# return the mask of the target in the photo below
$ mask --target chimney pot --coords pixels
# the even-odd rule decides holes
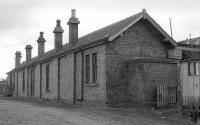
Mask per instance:
[[[32,49],[32,46],[30,45],[26,45],[25,49]]]
[[[56,27],[54,29],[53,33],[63,33],[64,31],[60,24],[62,22],[58,19],[56,22]]]
[[[72,18],[76,18],[76,11],[77,10],[73,9],[71,11],[71,16]]]
[[[57,27],[60,27],[60,23],[61,21],[59,19],[55,22],[57,22]]]
[[[15,55],[17,56],[21,56],[21,52],[20,51],[16,51]]]
[[[38,42],[45,42],[46,41],[43,36],[44,33],[42,32],[40,32],[40,35],[37,41]]]
[[[43,37],[43,34],[45,33],[41,32],[40,33],[40,37]]]

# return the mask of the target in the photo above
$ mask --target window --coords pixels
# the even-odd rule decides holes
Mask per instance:
[[[46,90],[49,91],[49,65],[46,65]]]
[[[97,53],[91,53],[93,54],[89,54],[85,56],[85,80],[86,78],[85,83],[88,84],[88,83],[91,84],[93,86],[92,84],[96,85],[97,79]]]
[[[22,80],[22,89],[24,93],[25,91],[25,71],[23,71],[23,72],[22,76],[23,74],[22,78],[23,82]]]
[[[193,76],[196,75],[194,76],[199,75],[199,63],[197,62],[189,62],[188,65],[188,74],[189,76]]]
[[[94,84],[97,80],[97,53],[93,53],[92,56],[92,81]]]
[[[89,83],[90,81],[90,55],[86,55],[86,83]]]

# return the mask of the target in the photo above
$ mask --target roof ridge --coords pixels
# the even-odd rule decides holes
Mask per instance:
[[[130,18],[143,13],[144,12],[139,12],[135,14],[120,20],[105,26],[101,28],[91,32],[84,35],[79,38],[80,39],[94,33],[104,29],[112,26],[116,24],[126,20]]]

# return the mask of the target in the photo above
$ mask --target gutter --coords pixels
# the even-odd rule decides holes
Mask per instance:
[[[81,83],[82,81],[81,86],[81,103],[83,101],[84,91],[84,69],[83,71],[84,67],[83,63],[84,63],[83,59],[84,59],[83,51],[81,51],[81,56],[82,60],[81,58],[82,64],[81,62],[82,67],[81,65],[82,69],[81,74],[82,78],[81,76]]]
[[[16,75],[17,79],[16,77],[17,83],[16,81],[17,85],[16,88],[17,86],[16,93],[17,97],[18,95],[18,71]]]
[[[42,64],[40,62],[40,98],[42,98]]]
[[[29,67],[27,70],[27,97],[29,97]]]

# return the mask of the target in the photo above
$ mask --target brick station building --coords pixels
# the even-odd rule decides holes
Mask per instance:
[[[67,24],[69,25],[69,43],[62,45],[62,35],[64,31],[58,19],[54,32],[54,49],[53,49],[45,53],[45,39],[42,31],[37,41],[38,43],[38,56],[32,58],[31,53],[32,49],[31,45],[26,45],[26,61],[21,64],[21,51],[16,51],[15,68],[8,73],[8,80],[13,89],[13,96],[48,99],[63,102],[77,104],[81,103],[83,104],[118,105],[122,106],[127,104],[132,106],[136,104],[156,104],[156,87],[159,83],[178,86],[179,97],[180,95],[180,85],[178,60],[184,59],[183,58],[184,53],[199,53],[199,50],[187,45],[178,43],[165,32],[146,11],[144,8],[141,12],[86,35],[82,37],[78,38],[78,29],[79,21],[75,14],[75,10],[72,10],[72,14]],[[188,58],[189,56],[184,57]]]

